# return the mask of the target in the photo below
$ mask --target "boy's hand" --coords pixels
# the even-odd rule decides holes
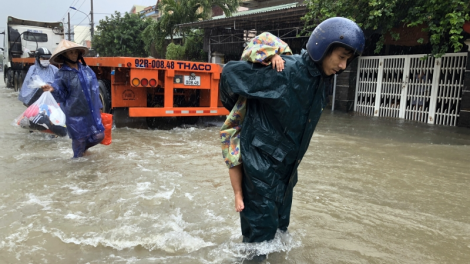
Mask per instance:
[[[54,91],[54,89],[51,85],[47,84],[45,85],[44,85],[40,88],[45,92],[49,91],[50,92]]]
[[[273,69],[277,69],[278,72],[282,71],[284,68],[284,61],[280,56],[276,54],[270,58],[270,60],[272,64]],[[270,63],[262,61],[262,64],[267,66]]]

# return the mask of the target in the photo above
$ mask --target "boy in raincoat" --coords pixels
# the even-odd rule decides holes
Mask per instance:
[[[241,179],[234,184],[239,184],[243,194],[244,209],[240,212],[241,228],[244,242],[260,242],[274,239],[277,230],[287,231],[289,223],[294,187],[298,180],[297,169],[308,147],[315,128],[326,103],[327,84],[332,75],[341,73],[353,59],[362,53],[365,41],[363,32],[353,21],[340,17],[334,17],[326,20],[319,24],[312,33],[307,44],[307,50],[298,55],[282,56],[285,62],[284,71],[274,71],[268,67],[259,66],[243,62],[231,61],[224,66],[219,85],[222,101],[226,107],[233,106],[236,96],[246,97],[246,111],[239,138],[239,151],[243,162]]]
[[[239,145],[241,127],[246,111],[246,98],[240,95],[230,112],[220,131],[220,135],[222,146],[222,154],[226,164],[229,169],[229,174],[235,197],[235,211],[240,212],[244,209],[243,196],[241,188],[242,168],[242,162],[240,152],[240,143]],[[284,66],[284,62],[280,55],[291,55],[292,51],[286,43],[269,32],[264,32],[251,40],[247,45],[242,53],[241,60],[255,63],[259,63],[266,66],[272,64],[272,68],[282,72]]]
[[[41,96],[43,91],[40,88],[42,87],[34,87],[33,82],[38,76],[43,82],[51,84],[54,80],[54,77],[58,70],[56,66],[50,64],[49,60],[51,56],[51,52],[47,48],[41,47],[36,51],[35,56],[35,64],[30,67],[27,73],[20,91],[18,95],[18,99],[26,106],[29,106],[35,102]]]
[[[88,48],[66,40],[62,40],[54,52],[50,60],[53,63],[62,64],[62,66],[55,76],[54,82],[50,85],[43,86],[43,91],[50,91],[56,100],[60,105],[66,116],[66,124],[69,136],[72,140],[73,158],[77,158],[82,157],[87,149],[100,143],[104,137],[104,127],[102,123],[101,116],[102,103],[99,97],[99,87],[95,73],[86,64],[83,57],[88,52]]]

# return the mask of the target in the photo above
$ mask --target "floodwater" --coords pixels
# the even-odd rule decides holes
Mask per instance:
[[[218,127],[202,121],[199,126],[176,128],[169,130],[149,130],[138,125],[119,126],[113,130],[113,143],[108,146],[100,145],[91,149],[87,157],[72,161],[71,141],[67,138],[53,138],[41,133],[32,133],[12,125],[13,120],[25,110],[12,89],[7,89],[0,79],[0,145],[0,263],[251,263],[250,258],[257,254],[267,254],[266,263],[468,263],[470,259],[470,129],[435,126],[392,119],[381,119],[328,111],[323,114],[299,171],[299,181],[295,189],[289,233],[277,235],[273,241],[248,246],[241,243],[239,216],[234,210],[233,195],[226,168],[221,157],[218,140]]]

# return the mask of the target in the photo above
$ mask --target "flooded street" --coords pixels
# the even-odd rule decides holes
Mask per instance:
[[[2,147],[0,154],[0,263],[248,263],[253,254],[268,254],[265,263],[468,263],[470,256],[470,129],[429,125],[394,119],[380,119],[327,111],[323,115],[299,170],[299,181],[295,189],[289,233],[277,235],[274,241],[249,246],[248,251],[241,241],[239,215],[234,211],[233,193],[220,150],[217,126],[204,125],[166,130],[150,130],[136,126],[119,126],[113,130],[113,142],[110,146],[99,145],[91,149],[88,155],[78,160],[70,160],[73,155],[70,138],[52,138],[42,133],[32,133],[11,124],[26,108],[16,99],[18,94],[5,86],[0,72],[0,143]]]

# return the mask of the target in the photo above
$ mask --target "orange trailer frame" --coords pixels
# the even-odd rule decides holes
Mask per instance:
[[[210,63],[169,60],[149,58],[115,57],[86,57],[85,61],[94,71],[98,80],[106,80],[111,98],[111,109],[118,108],[129,108],[129,117],[164,117],[187,116],[215,116],[228,115],[229,111],[225,109],[219,99],[218,87],[222,66]],[[34,64],[34,58],[15,58],[14,63]],[[149,97],[159,97],[163,104],[149,105]],[[176,97],[181,98],[176,101]]]

